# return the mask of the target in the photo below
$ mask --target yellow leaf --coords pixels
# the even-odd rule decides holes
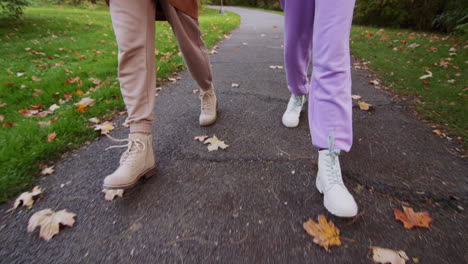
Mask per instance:
[[[60,229],[60,225],[72,226],[75,222],[74,218],[76,215],[65,210],[67,209],[56,212],[50,209],[46,209],[37,212],[31,217],[28,224],[27,231],[30,232],[35,231],[36,227],[40,226],[40,237],[48,241],[55,235],[59,233]]]
[[[78,105],[75,109],[76,112],[81,113],[85,113],[87,111],[86,107],[87,109],[87,105],[85,104],[78,104]]]
[[[49,175],[53,173],[54,171],[54,166],[50,166],[52,167],[47,167],[42,170],[41,173],[43,175]]]
[[[113,123],[107,121],[101,124],[95,125],[95,130],[101,130],[101,134],[107,134],[112,130],[114,129]]]
[[[371,104],[369,104],[363,101],[359,101],[358,103],[360,110],[366,111],[370,110],[371,106],[372,107],[374,106]]]
[[[33,192],[25,192],[23,193],[15,200],[13,208],[16,208],[20,206],[20,205],[25,206],[29,209],[32,207],[35,201],[34,198],[39,195],[42,194],[42,190],[39,186],[35,186],[32,191]]]
[[[203,136],[197,136],[193,139],[195,140],[199,140],[197,141],[203,142],[209,137],[205,135]]]
[[[373,261],[376,263],[380,263],[401,264],[405,264],[408,259],[409,261],[409,259],[405,252],[401,250],[400,251],[396,251],[391,249],[376,247],[371,247],[371,248],[373,252]]]
[[[220,140],[215,136],[211,137],[213,138],[209,138],[204,141],[204,144],[210,144],[208,145],[208,149],[210,152],[213,151],[220,149],[218,148],[225,149],[230,146],[223,143],[225,142]]]
[[[442,132],[440,130],[436,129],[434,130],[432,130],[432,132],[440,136],[441,134],[442,136]]]
[[[334,224],[331,220],[327,222],[325,216],[319,214],[318,218],[318,222],[316,222],[311,219],[304,223],[303,227],[309,235],[313,236],[313,242],[325,248],[326,252],[330,252],[329,247],[332,246],[340,246],[341,244],[340,236],[340,232],[338,228]]]
[[[109,201],[113,201],[116,196],[121,197],[123,197],[124,191],[123,189],[104,189],[103,191],[105,194],[105,199]]]

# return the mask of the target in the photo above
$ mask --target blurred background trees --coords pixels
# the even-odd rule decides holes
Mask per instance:
[[[453,32],[466,34],[468,31],[468,1],[464,0],[357,0],[355,10],[354,23],[357,24],[381,27],[406,28],[421,30],[435,31],[449,33]],[[278,0],[224,0],[224,5],[234,5],[256,7],[277,10],[282,9]],[[219,5],[222,0],[202,0],[208,4],[214,4]]]

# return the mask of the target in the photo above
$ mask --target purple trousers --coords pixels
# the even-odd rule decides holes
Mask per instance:
[[[352,112],[350,56],[349,39],[355,0],[280,0],[285,12],[285,65],[289,90],[296,95],[304,95],[309,94],[309,121],[313,144],[317,147],[327,149],[329,145],[328,139],[331,134],[334,139],[334,148],[349,152],[352,145],[353,136],[352,131]],[[308,70],[312,58],[313,72],[309,82]]]

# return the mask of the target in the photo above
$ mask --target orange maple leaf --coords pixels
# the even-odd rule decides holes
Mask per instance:
[[[48,142],[52,142],[54,139],[55,141],[55,139],[57,135],[54,131],[53,133],[49,133],[47,137],[48,138]]]
[[[408,229],[412,229],[414,227],[421,227],[425,228],[430,229],[429,223],[433,220],[430,216],[428,212],[416,212],[416,214],[412,208],[404,207],[403,205],[403,208],[404,212],[403,212],[398,209],[394,209],[395,220],[396,219],[401,221],[404,223],[404,227]]]
[[[78,105],[75,109],[76,112],[81,113],[85,113],[87,110],[87,105],[85,104],[78,104]]]
[[[334,245],[339,246],[341,245],[340,235],[340,231],[334,224],[331,220],[327,222],[327,219],[322,215],[318,215],[318,222],[316,222],[311,219],[304,223],[303,227],[309,235],[314,236],[313,242],[325,248],[326,252],[330,252],[329,247]]]

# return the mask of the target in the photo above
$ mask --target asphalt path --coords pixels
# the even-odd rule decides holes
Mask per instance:
[[[221,43],[217,54],[211,56],[219,103],[219,118],[215,125],[205,128],[198,126],[199,98],[191,92],[198,88],[187,71],[180,73],[181,80],[163,87],[157,98],[155,108],[154,143],[158,174],[125,193],[124,198],[106,202],[101,191],[102,179],[117,167],[121,150],[103,150],[114,143],[104,136],[67,155],[56,164],[56,173],[40,180],[40,185],[46,189],[44,197],[30,210],[7,211],[13,202],[0,205],[0,263],[371,263],[369,246],[377,246],[404,250],[410,258],[418,258],[420,263],[466,263],[467,183],[468,162],[452,153],[453,144],[431,132],[431,127],[417,118],[412,109],[402,100],[369,84],[371,74],[366,69],[353,70],[353,92],[375,106],[375,111],[367,112],[353,106],[354,144],[352,151],[341,156],[345,182],[355,196],[360,208],[360,215],[353,219],[339,219],[328,214],[322,205],[322,198],[313,185],[317,168],[317,149],[312,147],[305,112],[297,129],[284,128],[280,120],[289,98],[284,71],[270,69],[270,65],[283,65],[283,16],[268,12],[229,7],[225,9],[242,15],[242,23],[232,36]],[[77,214],[75,227],[65,228],[49,242],[39,239],[38,232],[26,233],[29,216],[44,208],[66,209]],[[302,227],[303,222],[322,214],[334,221],[344,238],[342,247],[334,247],[330,254],[313,243]],[[401,208],[403,204],[419,211],[428,211],[434,219],[431,230],[407,230],[393,217],[393,208]],[[192,139],[201,135],[215,135],[231,146],[223,151],[208,152],[206,146]],[[110,135],[124,139],[129,131],[122,126],[124,115],[112,121],[118,126]],[[232,83],[240,84],[238,88],[231,87]]]

